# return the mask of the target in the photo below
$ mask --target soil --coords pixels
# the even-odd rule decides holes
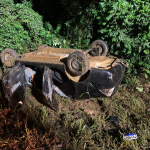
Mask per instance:
[[[96,137],[97,136],[93,137],[93,134],[101,132],[101,137],[107,144],[106,140],[107,134],[112,138],[112,142],[118,135],[118,142],[122,142],[121,141],[117,127],[105,121],[110,116],[116,116],[119,114],[116,105],[122,104],[122,106],[128,110],[130,106],[124,103],[125,100],[129,100],[130,96],[129,93],[134,93],[134,97],[139,99],[138,104],[144,106],[141,108],[143,111],[143,107],[149,114],[150,110],[150,81],[141,81],[139,78],[139,82],[137,82],[135,87],[130,88],[123,85],[117,93],[111,98],[101,98],[93,99],[75,100],[73,101],[67,98],[62,98],[58,96],[57,97],[59,100],[59,111],[56,112],[47,105],[46,100],[42,94],[38,91],[27,88],[26,91],[25,100],[23,104],[19,104],[17,108],[12,109],[7,101],[4,96],[3,91],[0,85],[1,92],[0,101],[0,149],[33,149],[37,150],[52,149],[79,149],[79,147],[88,147],[84,141],[84,144],[77,142],[77,139],[82,139],[81,134],[82,136],[85,127],[87,128],[86,135],[89,130],[93,132],[92,135],[89,133],[89,137],[84,137],[87,142],[91,141],[90,136],[92,136],[92,140],[94,140],[95,145],[100,142]],[[132,131],[128,129],[129,122],[133,122],[132,126],[133,128],[137,127],[138,119],[138,115],[131,114],[126,123],[121,117],[120,125],[122,128],[121,132],[126,132]],[[142,93],[135,89],[137,86],[141,85],[142,82],[143,91]],[[94,150],[94,144],[93,146],[90,142],[89,147],[92,146]],[[74,143],[77,143],[75,147]],[[79,131],[81,135],[78,134]]]

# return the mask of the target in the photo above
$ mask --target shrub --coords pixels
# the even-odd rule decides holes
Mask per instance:
[[[0,50],[2,50],[5,48],[10,48],[14,49],[19,53],[24,53],[30,50],[31,51],[36,50],[37,47],[42,44],[47,44],[51,46],[55,46],[60,47],[66,44],[66,41],[58,34],[59,30],[58,29],[59,27],[55,30],[54,31],[51,25],[47,23],[47,28],[48,30],[45,29],[43,25],[43,21],[42,17],[31,8],[31,3],[27,2],[26,1],[21,4],[17,3],[18,4],[14,4],[13,0],[6,0],[8,1],[1,0],[0,3],[0,12],[1,16],[0,21]]]
[[[32,0],[34,6],[36,4],[36,10],[42,11],[43,10],[42,14],[44,18],[44,24],[43,19],[39,14],[32,10],[32,3],[28,1],[24,1],[20,4],[18,3],[14,4],[13,0],[6,0],[8,1],[0,0],[0,12],[1,16],[0,21],[0,50],[8,47],[16,49],[20,53],[25,53],[30,47],[30,50],[34,50],[41,44],[47,44],[51,46],[58,47],[88,48],[90,41],[98,39],[102,39],[107,42],[110,48],[110,52],[120,55],[128,61],[130,65],[129,73],[138,73],[138,71],[143,71],[143,69],[146,74],[150,74],[150,24],[149,26],[150,18],[149,16],[150,12],[150,2],[147,0],[143,1],[139,0],[121,0],[117,1],[109,0],[111,1],[103,0],[99,1],[81,0],[70,1],[68,0],[56,0],[52,2],[48,1]],[[23,0],[16,0],[16,2],[21,1]],[[54,30],[53,25],[55,28]]]
[[[77,48],[88,48],[91,41],[98,39],[102,39],[107,42],[110,48],[110,52],[120,55],[128,61],[130,65],[130,69],[128,69],[128,73],[138,73],[141,69],[145,71],[150,74],[150,24],[149,26],[150,19],[149,14],[150,16],[150,2],[147,0],[143,1],[139,0],[121,0],[117,1],[111,0],[107,1],[107,0],[96,1],[84,0],[74,0],[73,2],[68,0],[56,0],[55,2],[45,1],[39,2],[44,11],[42,13],[44,17],[55,25],[61,24],[62,28],[61,27],[61,32],[70,42],[70,46]]]
[[[111,52],[115,52],[117,54],[121,55],[129,61],[130,67],[129,71],[131,72],[137,73],[137,71],[141,68],[145,69],[149,74],[150,72],[149,73],[150,65],[150,23],[149,25],[150,19],[150,2],[147,0],[143,1],[139,0],[120,0],[116,2],[115,1],[111,1],[107,2],[106,0],[102,0],[97,7],[98,13],[96,12],[98,14],[96,18],[98,21],[99,29],[96,31],[100,33],[102,39],[106,40],[109,44],[111,47]]]

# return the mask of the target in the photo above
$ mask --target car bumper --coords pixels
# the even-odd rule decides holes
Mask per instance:
[[[125,69],[125,66],[120,63],[117,63],[119,64],[115,66],[110,69],[106,70],[104,69],[100,69],[92,68],[90,71],[90,73],[87,79],[81,82],[75,83],[77,82],[74,82],[75,90],[75,98],[78,99],[83,99],[91,97],[98,97],[105,96],[109,97],[115,94],[115,93],[119,87],[120,84],[122,80]]]

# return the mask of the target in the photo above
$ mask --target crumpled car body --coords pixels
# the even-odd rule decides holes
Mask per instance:
[[[121,83],[126,66],[121,60],[114,56],[106,56],[100,55],[100,50],[99,46],[97,55],[89,52],[94,50],[94,48],[87,50],[55,48],[47,46],[40,46],[37,51],[17,56],[12,65],[12,60],[11,55],[6,58],[4,65],[8,66],[8,70],[2,76],[2,82],[5,96],[14,107],[18,104],[12,101],[13,94],[21,88],[22,88],[24,96],[25,92],[26,86],[31,87],[37,89],[41,91],[45,97],[48,103],[54,110],[58,110],[58,100],[55,94],[57,94],[63,97],[68,97],[72,99],[81,99],[106,96],[109,97],[114,95],[119,87],[120,83]],[[70,66],[66,66],[70,63],[73,70],[70,74]],[[1,59],[5,56],[1,55]],[[86,70],[82,68],[87,67]],[[78,55],[80,57],[75,57]],[[86,63],[86,65],[83,64]]]

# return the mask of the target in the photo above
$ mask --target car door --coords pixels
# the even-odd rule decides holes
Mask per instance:
[[[49,105],[56,111],[59,109],[59,104],[58,100],[56,96],[56,94],[54,90],[54,86],[52,78],[52,73],[51,69],[47,66],[44,67],[43,80],[43,93],[46,98]]]
[[[15,66],[11,69],[2,75],[2,81],[3,89],[5,96],[12,106],[15,107],[17,104],[16,100],[13,100],[11,99],[16,92],[20,89],[23,89],[23,93],[21,93],[19,94],[23,96],[25,92],[25,76],[23,68],[23,66],[17,65]]]

